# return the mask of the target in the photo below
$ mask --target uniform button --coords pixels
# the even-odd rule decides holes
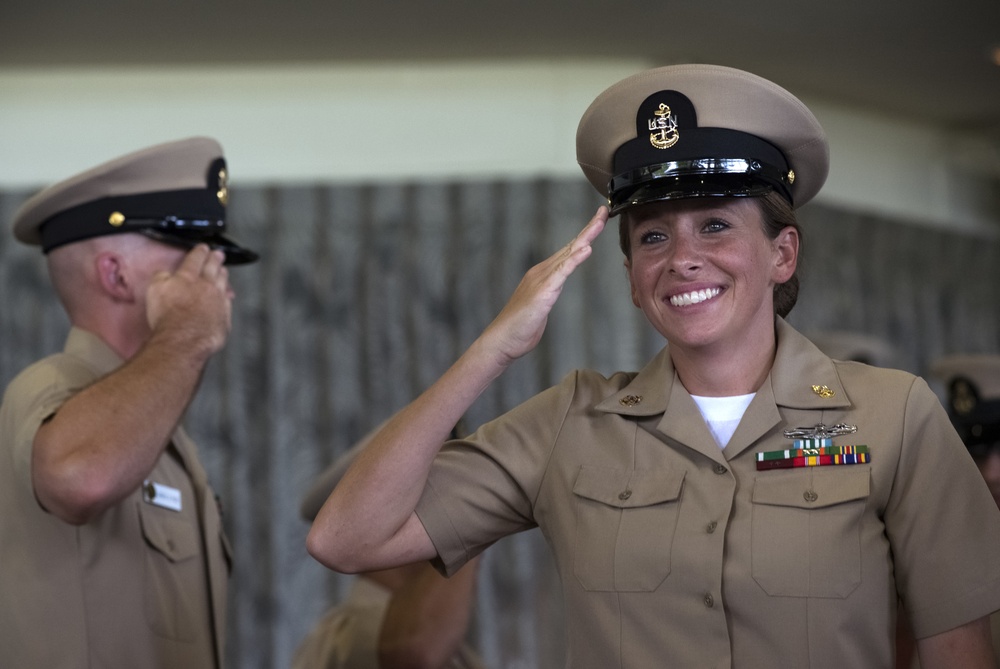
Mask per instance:
[[[815,491],[810,489],[810,490],[805,491],[803,496],[806,501],[811,503],[816,501],[818,499],[818,495]]]
[[[719,475],[727,473],[728,470],[726,466],[720,463],[721,464],[716,464],[714,468],[714,472]]]
[[[632,493],[631,489],[626,489],[626,490],[620,493],[618,497],[619,497],[619,499],[623,501],[627,500],[631,497]]]
[[[704,598],[704,602],[706,606],[707,607],[712,608],[714,605],[714,599],[712,595],[710,594],[706,594]]]
[[[712,533],[717,529],[717,523],[716,521],[712,521],[707,525],[706,529],[707,533],[711,534]]]

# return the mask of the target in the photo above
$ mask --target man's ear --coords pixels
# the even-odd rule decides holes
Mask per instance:
[[[98,254],[94,259],[94,263],[98,279],[98,283],[103,292],[115,301],[124,302],[131,302],[135,300],[134,287],[123,258],[119,254],[105,251]]]

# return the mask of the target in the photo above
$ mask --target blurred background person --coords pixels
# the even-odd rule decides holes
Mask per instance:
[[[329,610],[299,645],[292,662],[292,669],[485,669],[482,660],[466,642],[475,602],[478,567],[481,557],[476,557],[450,578],[443,577],[427,561],[359,574],[352,585],[347,598]],[[305,520],[312,521],[348,467],[371,438],[370,434],[334,461],[316,480],[302,500],[301,515]],[[457,427],[452,434],[457,438]]]
[[[944,404],[952,421],[984,479],[996,504],[1000,507],[1000,355],[986,354],[954,354],[939,358],[932,363],[930,371],[932,378],[943,384]],[[901,613],[897,661],[897,669],[916,669],[920,667],[908,621]],[[1000,663],[1000,612],[990,615],[990,622],[995,659]],[[976,513],[976,509],[969,509],[968,513]]]
[[[932,365],[931,373],[945,384],[946,407],[952,420],[988,486],[995,501],[1000,507],[1000,355],[953,355],[940,358]]]

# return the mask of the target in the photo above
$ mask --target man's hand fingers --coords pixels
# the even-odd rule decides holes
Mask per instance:
[[[175,274],[187,276],[193,278],[198,276],[202,273],[205,266],[211,257],[212,252],[207,245],[199,243],[187,253],[177,270]]]

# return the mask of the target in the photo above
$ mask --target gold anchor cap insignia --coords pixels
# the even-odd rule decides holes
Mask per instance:
[[[631,407],[639,404],[643,400],[642,396],[632,395],[627,395],[619,399],[620,404],[627,407]]]
[[[826,398],[832,398],[837,393],[826,385],[812,385],[811,388],[814,393],[821,397]]]
[[[648,128],[650,132],[650,144],[657,149],[665,149],[673,146],[679,141],[678,123],[675,115],[671,113],[671,109],[666,103],[661,103],[653,113],[654,117],[648,120]]]

